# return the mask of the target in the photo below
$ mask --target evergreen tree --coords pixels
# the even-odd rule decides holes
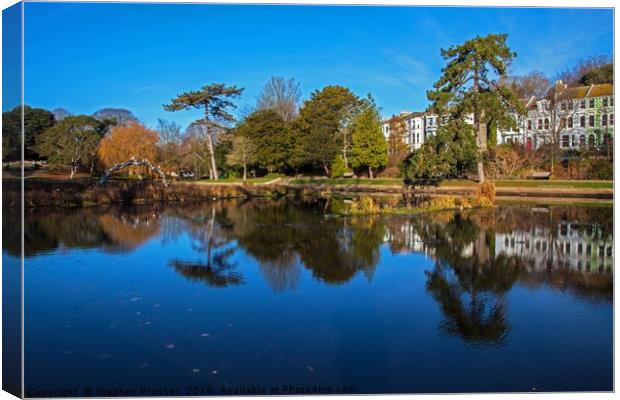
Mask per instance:
[[[481,153],[486,150],[488,133],[487,126],[492,120],[497,129],[517,129],[516,122],[510,113],[514,111],[524,113],[523,106],[513,91],[505,85],[496,83],[504,78],[508,67],[516,55],[506,44],[507,34],[490,34],[484,37],[477,37],[462,44],[441,50],[441,55],[448,62],[442,70],[442,75],[434,85],[434,90],[427,92],[428,97],[432,104],[432,108],[444,117],[462,119],[468,114],[473,114],[477,145]],[[480,156],[477,167],[479,181],[484,182],[484,170]]]
[[[404,174],[406,183],[415,186],[436,185],[444,179],[462,177],[468,172],[474,169],[479,158],[474,137],[473,127],[464,121],[456,119],[440,126],[435,136],[430,137],[421,147],[410,154],[404,162]]]
[[[39,154],[47,158],[51,164],[66,165],[70,165],[70,178],[72,178],[79,168],[87,166],[93,167],[95,158],[95,153],[98,145],[106,129],[106,125],[101,123],[94,118],[89,116],[81,115],[67,117],[37,137],[36,148]]]
[[[203,125],[208,148],[210,153],[211,175],[212,179],[218,179],[218,173],[215,150],[216,142],[216,133],[223,124],[234,122],[234,118],[227,110],[235,107],[234,103],[230,100],[239,97],[244,89],[233,86],[228,87],[221,83],[214,83],[203,87],[198,91],[190,91],[180,94],[168,104],[163,106],[166,111],[174,111],[194,109],[204,109],[204,118],[198,122]]]
[[[294,148],[292,160],[298,169],[317,170],[322,169],[326,175],[330,175],[331,164],[337,155],[343,151],[344,145],[341,133],[343,124],[352,109],[360,105],[360,100],[347,88],[339,86],[327,86],[312,93],[310,99],[304,102],[294,126]]]
[[[24,154],[25,159],[38,159],[40,157],[35,148],[36,141],[38,137],[55,124],[54,114],[47,110],[40,108],[35,108],[25,105],[24,108]],[[12,111],[3,112],[2,125],[3,147],[3,158],[10,160],[19,160],[21,157],[21,127],[22,111],[21,106],[16,106]]]
[[[290,167],[291,141],[291,135],[289,126],[277,111],[269,109],[256,111],[245,118],[242,122],[235,130],[237,135],[245,136],[251,140],[255,147],[255,158],[257,163],[263,168],[267,169],[270,173],[275,171],[284,172]]]
[[[387,144],[382,132],[381,117],[373,98],[369,95],[362,110],[353,118],[352,125],[352,166],[355,168],[367,167],[369,178],[374,178],[373,170],[386,166],[388,161]]]

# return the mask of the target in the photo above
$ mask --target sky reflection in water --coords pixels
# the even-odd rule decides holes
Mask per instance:
[[[343,218],[331,215],[324,204],[250,201],[179,206],[95,207],[73,211],[35,210],[26,215],[26,326],[26,389],[38,390],[65,387],[175,387],[183,392],[188,385],[219,389],[259,384],[268,388],[278,385],[352,387],[359,393],[402,392],[612,390],[613,239],[612,208],[502,206],[493,210],[413,216]],[[18,249],[5,234],[3,258],[10,260]]]

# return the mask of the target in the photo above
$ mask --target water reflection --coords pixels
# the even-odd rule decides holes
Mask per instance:
[[[434,260],[434,267],[426,272],[426,290],[440,305],[444,318],[441,329],[472,341],[501,342],[509,328],[506,319],[506,294],[517,283],[530,287],[545,285],[594,300],[612,301],[612,272],[613,262],[612,209],[579,207],[505,207],[461,213],[436,213],[412,217],[399,216],[342,218],[326,213],[324,203],[279,201],[242,201],[165,206],[97,207],[78,210],[30,210],[26,216],[25,253],[27,257],[42,253],[73,248],[97,248],[113,252],[128,252],[154,238],[166,244],[185,234],[190,238],[192,247],[201,257],[189,260],[184,254],[174,254],[168,265],[183,277],[215,287],[236,286],[246,282],[233,259],[239,250],[257,259],[262,275],[274,291],[295,290],[305,267],[317,280],[330,284],[344,284],[360,273],[370,281],[380,260],[381,247],[386,246],[393,253],[420,253]],[[5,249],[10,253],[19,254],[19,244],[5,237]],[[8,226],[15,223],[9,216],[2,222]]]

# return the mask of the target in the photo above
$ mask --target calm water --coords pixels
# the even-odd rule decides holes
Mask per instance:
[[[163,207],[147,206],[130,208],[96,207],[74,211],[34,210],[26,215],[25,272],[25,394],[35,397],[45,390],[75,389],[77,395],[167,394],[140,390],[178,390],[179,395],[221,394],[225,391],[279,388],[284,393],[318,390],[345,393],[511,391],[612,390],[613,245],[611,208],[503,206],[493,210],[408,216],[343,218],[330,215],[330,208],[339,204],[252,201]],[[9,263],[16,253],[7,237],[3,257]]]

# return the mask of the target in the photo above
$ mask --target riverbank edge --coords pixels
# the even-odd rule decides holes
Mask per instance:
[[[297,198],[310,197],[323,197],[332,195],[371,196],[403,196],[404,186],[299,184],[281,183],[254,185],[224,184],[203,184],[191,182],[173,182],[167,188],[157,181],[112,180],[102,187],[92,180],[59,181],[26,179],[24,187],[24,204],[25,208],[46,206],[73,207],[103,204],[139,204],[157,202],[178,202],[223,199],[263,197],[270,198],[293,197]],[[532,200],[559,201],[606,202],[613,201],[613,189],[557,188],[538,187],[530,188],[497,187],[496,192],[497,200]],[[453,186],[451,187],[428,187],[421,189],[416,189],[414,193],[432,196],[472,196],[476,188],[472,186]],[[3,202],[7,207],[16,206],[21,203],[21,180],[3,179]]]

